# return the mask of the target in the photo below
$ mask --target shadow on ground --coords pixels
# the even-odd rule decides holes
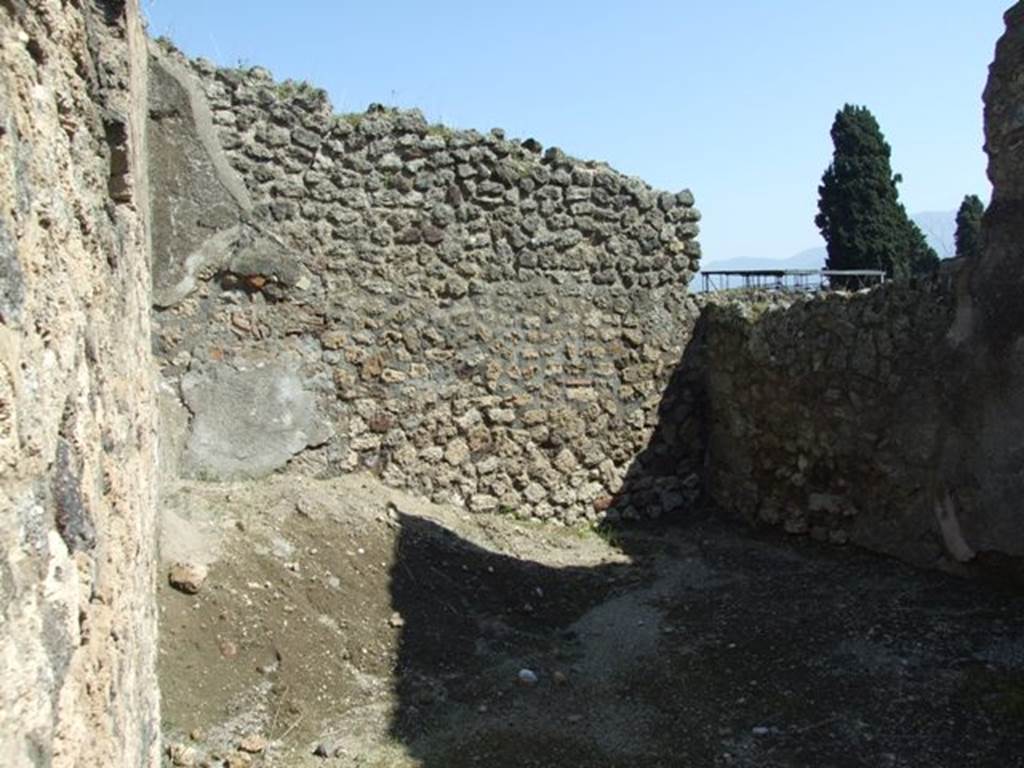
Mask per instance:
[[[392,606],[405,620],[398,642],[392,736],[426,768],[604,766],[1024,766],[1024,598],[868,554],[732,527],[699,511],[706,427],[700,420],[702,329],[700,325],[663,395],[654,435],[629,470],[621,495],[609,502],[613,519],[627,521],[652,504],[668,508],[667,520],[643,526],[615,524],[594,533],[623,554],[623,561],[585,567],[555,567],[474,546],[434,522],[403,515],[391,575]],[[538,677],[532,686],[518,682],[524,668]]]
[[[709,521],[659,532],[636,530],[620,534],[633,563],[584,568],[552,568],[476,548],[429,521],[404,518],[391,585],[394,606],[404,618],[395,673],[397,701],[391,732],[422,765],[431,768],[469,766],[1002,766],[1024,765],[1024,599],[935,573],[926,573],[863,553],[756,538]],[[521,668],[536,672],[538,683],[526,687],[516,680]]]
[[[322,480],[289,476],[235,484],[186,483],[163,494],[164,556],[209,563],[208,582],[197,595],[161,588],[161,705],[169,751],[198,753],[192,764],[356,768],[582,767],[771,766],[1024,766],[1024,597],[866,554],[732,526],[701,513],[698,484],[672,487],[671,476],[699,474],[702,423],[692,418],[699,395],[699,366],[685,361],[665,392],[658,425],[611,508],[628,520],[627,508],[666,499],[677,502],[675,512],[656,522],[574,530],[491,515],[472,516],[386,487],[368,475]],[[266,739],[263,751],[251,754],[242,747],[252,733]],[[537,677],[531,686],[518,682],[524,668]]]

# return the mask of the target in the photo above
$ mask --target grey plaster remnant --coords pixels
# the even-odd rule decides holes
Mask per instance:
[[[261,275],[271,279],[284,288],[304,290],[312,284],[312,276],[295,255],[282,245],[279,240],[269,233],[260,233],[250,242],[246,242],[246,230],[251,228],[241,225],[236,225],[221,231],[205,240],[199,247],[184,260],[180,278],[176,283],[153,287],[153,305],[160,309],[174,306],[195,289],[198,275],[208,270],[227,272],[240,276]]]
[[[216,170],[218,179],[242,211],[249,213],[253,206],[248,192],[242,180],[230,165],[221,148],[208,102],[201,92],[194,78],[183,65],[168,57],[163,56],[157,43],[149,41],[150,53],[157,61],[164,72],[174,79],[187,95],[196,134]]]
[[[240,223],[251,214],[252,204],[243,182],[229,164],[219,144],[208,104],[191,75],[178,63],[161,55],[155,45],[151,47],[150,67],[149,132],[153,223],[153,278],[155,307],[174,305],[194,289],[197,272],[208,266],[220,266],[229,256],[240,235]]]
[[[160,284],[154,279],[152,303],[154,307],[161,308],[171,307],[179,302],[196,288],[196,275],[205,268],[218,265],[227,261],[241,234],[241,225],[236,225],[221,231],[203,241],[200,246],[183,260],[177,281]]]
[[[157,465],[163,482],[169,482],[178,477],[181,458],[184,452],[189,430],[189,414],[179,396],[177,386],[162,380],[158,387],[157,403],[158,411],[158,432],[160,436]]]
[[[304,268],[297,257],[275,240],[269,237],[262,237],[246,245],[239,247],[235,253],[225,264],[224,268],[234,274],[242,276],[251,275],[262,275],[273,279],[284,287],[301,289],[309,286],[312,278],[308,270]]]
[[[334,434],[318,414],[314,394],[305,388],[303,381],[295,371],[279,365],[241,367],[221,364],[204,371],[192,371],[183,378],[182,391],[185,404],[194,415],[184,457],[184,472],[206,479],[230,479],[262,476],[282,467],[296,454],[307,448],[325,443]]]
[[[22,269],[16,251],[14,243],[9,233],[4,219],[0,218],[0,323],[11,324],[18,321],[20,314],[20,309],[24,299],[24,282]]]
[[[68,629],[67,607],[55,604],[48,604],[42,614],[42,625],[41,640],[49,658],[54,680],[63,684],[68,672],[73,654],[74,643]],[[51,701],[55,707],[58,701],[60,686],[56,686],[50,693]]]

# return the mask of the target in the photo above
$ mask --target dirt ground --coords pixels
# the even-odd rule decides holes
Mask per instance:
[[[160,672],[168,765],[424,767],[785,766],[1024,766],[1024,597],[850,550],[831,548],[807,540],[768,537],[715,522],[604,532],[522,522],[510,517],[472,516],[387,489],[367,475],[321,481],[288,476],[241,484],[184,483],[163,493],[162,568],[178,560],[210,566],[198,595],[161,586]]]

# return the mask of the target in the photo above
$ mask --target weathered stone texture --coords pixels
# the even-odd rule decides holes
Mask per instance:
[[[192,227],[215,245],[202,257],[195,284],[156,314],[156,345],[167,381],[177,387],[189,370],[205,370],[221,361],[245,370],[287,356],[335,437],[319,450],[302,452],[291,464],[320,474],[371,468],[389,483],[479,510],[503,509],[527,516],[573,520],[611,513],[630,516],[663,512],[662,499],[681,509],[694,495],[676,466],[651,475],[634,460],[654,435],[662,395],[692,327],[695,310],[685,291],[699,259],[697,213],[691,193],[660,193],[599,163],[578,161],[553,148],[507,140],[499,130],[486,134],[428,125],[420,114],[372,107],[363,115],[334,116],[323,92],[305,85],[274,82],[263,69],[220,70],[169,51],[154,51],[154,70],[190,69],[192,87],[204,92],[222,151],[252,200],[252,212],[210,234],[197,219]],[[175,189],[154,184],[154,207],[180,206]],[[215,464],[196,462],[194,452],[184,468],[193,474],[223,476]],[[196,238],[187,239],[163,264],[188,263]],[[256,418],[273,418],[275,407],[254,394]],[[154,174],[168,162],[155,149]]]
[[[149,335],[149,284],[145,220],[146,182],[144,161],[145,45],[135,2],[85,2],[70,10],[57,0],[25,0],[0,4],[0,678],[0,763],[11,766],[143,766],[157,763],[158,729],[152,559],[154,547],[154,433]]]
[[[1024,377],[1024,112],[1024,3],[1017,3],[1006,14],[1007,31],[998,43],[985,94],[986,147],[994,193],[984,221],[982,257],[958,270],[952,286],[948,277],[914,289],[891,287],[868,294],[757,306],[757,300],[707,306],[703,312],[706,398],[709,404],[709,482],[714,501],[748,519],[843,542],[848,540],[922,564],[968,573],[979,570],[1024,582]]]
[[[940,370],[946,354],[944,337],[953,315],[953,296],[937,282],[914,287],[892,285],[866,293],[800,297],[756,296],[740,301],[709,299],[704,306],[706,395],[709,409],[709,489],[716,504],[755,523],[782,526],[786,531],[841,543],[852,542],[933,567],[947,554],[933,514],[932,460],[941,438],[939,414],[941,410]]]
[[[660,193],[599,163],[580,161],[538,143],[428,125],[420,114],[372,106],[364,115],[334,115],[323,92],[304,84],[275,82],[263,69],[223,70],[154,45],[152,119],[156,209],[175,213],[157,220],[162,249],[153,269],[159,291],[154,341],[168,390],[189,406],[193,416],[181,447],[186,473],[223,478],[286,468],[325,474],[370,468],[387,482],[480,511],[498,510],[562,521],[652,515],[692,508],[703,487],[719,504],[746,517],[840,542],[850,541],[929,565],[968,561],[987,552],[1024,553],[1013,505],[1021,492],[1021,358],[1019,138],[1020,5],[1011,11],[987,93],[987,129],[996,193],[986,219],[987,255],[956,278],[850,296],[704,304],[703,313],[685,291],[699,261],[697,213],[690,192]],[[281,405],[258,373],[286,359],[297,412]],[[209,399],[195,392],[213,392],[223,370],[233,370],[231,386]],[[254,434],[273,461],[249,461]],[[19,290],[14,279],[2,306],[12,305]]]
[[[986,149],[989,156],[988,172],[994,191],[983,224],[983,254],[977,262],[968,264],[960,285],[957,320],[949,336],[953,352],[949,364],[947,437],[939,459],[944,474],[951,479],[945,489],[970,549],[979,560],[1001,570],[1009,568],[1024,582],[1024,510],[1020,504],[1024,493],[1024,265],[1024,79],[1024,3],[1016,3],[1005,15],[1007,30],[998,43],[985,94]],[[1016,566],[1004,561],[1007,555],[1017,558]]]

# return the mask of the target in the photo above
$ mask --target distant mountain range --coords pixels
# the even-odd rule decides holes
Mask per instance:
[[[806,249],[789,257],[779,258],[757,257],[740,257],[731,259],[717,260],[710,258],[702,262],[702,268],[716,270],[810,269],[819,269],[824,267],[827,253],[825,246]],[[956,211],[933,211],[912,214],[911,218],[917,223],[940,258],[952,257],[955,252],[954,240]]]

